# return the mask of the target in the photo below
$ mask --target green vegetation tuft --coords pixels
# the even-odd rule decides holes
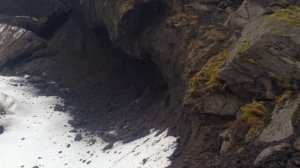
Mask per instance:
[[[255,125],[259,123],[261,123],[262,119],[268,115],[268,111],[266,107],[264,106],[263,102],[262,102],[252,101],[254,102],[245,105],[240,108],[241,116],[241,121],[243,121],[249,124],[250,125]]]
[[[219,54],[218,55],[213,57],[203,66],[201,70],[194,75],[191,79],[189,83],[188,90],[188,96],[193,97],[195,97],[203,95],[207,95],[209,94],[218,88],[220,84],[217,78],[219,74],[224,66],[225,63],[229,56],[229,50],[225,50]]]
[[[246,142],[248,142],[255,138],[259,135],[265,124],[265,119],[269,114],[268,109],[265,107],[263,102],[258,102],[254,100],[252,103],[245,104],[245,105],[240,108],[241,117],[235,122],[240,123],[245,123],[248,125],[248,129],[247,133],[245,137]]]
[[[293,94],[293,91],[291,90],[287,90],[285,91],[281,94],[281,95],[276,98],[275,102],[278,103],[282,103],[289,99]]]

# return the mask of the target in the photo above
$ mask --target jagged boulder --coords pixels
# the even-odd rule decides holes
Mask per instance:
[[[297,89],[300,81],[300,59],[299,55],[300,51],[300,7],[291,7],[286,9],[282,9],[273,14],[264,16],[248,24],[243,31],[241,37],[236,44],[229,59],[219,76],[219,79],[225,83],[227,87],[237,95],[246,97],[250,94],[260,97],[274,99],[280,89]]]
[[[17,62],[25,59],[31,55],[34,52],[46,46],[46,42],[44,40],[33,33],[24,29],[18,27],[12,26],[5,24],[0,24],[0,66],[5,66],[3,65],[9,64],[13,62]]]

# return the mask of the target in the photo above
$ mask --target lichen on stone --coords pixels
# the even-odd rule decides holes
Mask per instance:
[[[188,92],[190,97],[196,97],[202,95],[206,95],[212,92],[217,89],[220,85],[220,84],[217,78],[222,69],[223,68],[226,61],[229,56],[229,51],[227,48],[226,50],[208,60],[206,64],[201,68],[201,70],[196,73],[191,79],[189,83],[189,87]]]

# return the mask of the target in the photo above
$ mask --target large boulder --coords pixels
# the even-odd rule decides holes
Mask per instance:
[[[280,89],[298,89],[297,85],[300,81],[300,59],[299,55],[300,51],[300,7],[291,7],[286,9],[282,9],[273,14],[264,16],[248,24],[243,31],[241,37],[236,44],[227,63],[218,78],[225,83],[227,87],[237,95],[242,96],[249,96],[249,93],[258,97],[274,99]]]
[[[33,33],[24,29],[18,27],[12,26],[5,24],[0,24],[0,66],[2,67],[5,65],[18,62],[23,60],[29,57],[34,52],[46,46],[46,42],[44,40]]]

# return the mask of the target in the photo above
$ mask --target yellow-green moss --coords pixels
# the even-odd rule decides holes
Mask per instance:
[[[215,56],[208,60],[208,61],[199,72],[196,73],[191,79],[189,83],[189,87],[188,92],[189,96],[193,97],[201,95],[206,95],[210,93],[219,87],[219,83],[217,78],[223,67],[225,63],[225,62],[229,56],[229,50],[224,50],[224,51],[219,54],[220,55]]]
[[[256,123],[256,119],[257,120],[264,118],[268,113],[268,111],[267,109],[262,102],[252,101],[254,102],[245,105],[240,108],[241,116],[241,120],[245,122],[246,122],[251,125]]]
[[[240,56],[244,53],[247,48],[249,47],[250,41],[249,37],[247,37],[238,45],[237,50],[237,55]]]
[[[248,124],[249,126],[249,128],[246,137],[245,136],[246,141],[248,141],[252,139],[258,135],[263,127],[264,127],[264,118],[269,115],[268,109],[264,106],[263,102],[252,101],[254,102],[247,104],[246,104],[240,108],[241,117],[240,118],[240,122],[244,122]]]
[[[281,95],[276,98],[275,102],[278,103],[282,103],[287,100],[293,95],[293,91],[291,90],[287,90],[285,91],[281,94]]]
[[[291,6],[291,7],[285,9],[281,9],[272,14],[268,16],[267,16],[270,21],[275,22],[287,24],[300,24],[300,19],[298,15],[299,15],[300,11],[300,7],[295,6]]]
[[[267,108],[264,104],[263,102],[259,102],[254,100],[253,102],[245,104],[239,109],[239,115],[238,119],[234,121],[229,124],[229,129],[233,131],[233,136],[239,140],[243,140],[247,143],[252,142],[257,138],[263,129],[265,125],[266,118],[269,116],[269,112]]]
[[[261,21],[264,23],[267,23],[267,27],[268,25],[274,33],[280,34],[284,34],[288,29],[293,27],[298,28],[296,27],[300,26],[300,7],[296,6],[291,6],[291,7],[283,9],[281,9],[272,14],[262,17]]]

